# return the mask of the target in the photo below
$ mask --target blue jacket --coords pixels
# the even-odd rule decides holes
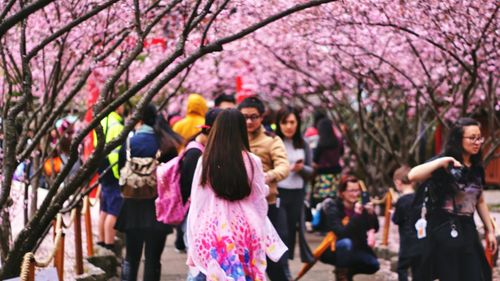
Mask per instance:
[[[154,157],[159,149],[159,144],[158,139],[151,126],[146,125],[142,125],[136,132],[132,137],[127,140],[130,142],[131,157]],[[126,148],[128,144],[124,143],[121,148],[120,152],[119,163],[119,167],[121,168],[125,165],[126,159]]]

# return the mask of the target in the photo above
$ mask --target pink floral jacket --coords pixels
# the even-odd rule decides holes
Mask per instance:
[[[265,274],[266,264],[266,254],[272,261],[277,261],[287,249],[267,217],[268,205],[266,199],[269,189],[264,180],[264,175],[260,159],[252,153],[245,153],[244,156],[247,173],[251,181],[251,194],[242,200],[233,202],[218,198],[210,186],[200,186],[202,170],[202,157],[198,162],[194,175],[191,196],[191,205],[187,220],[188,258],[187,263],[190,267],[191,273],[195,275],[200,271],[206,275],[208,280],[232,280],[237,281],[256,280],[266,280]]]

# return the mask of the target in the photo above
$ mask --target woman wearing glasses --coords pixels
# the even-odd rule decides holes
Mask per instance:
[[[480,123],[471,118],[461,118],[454,125],[451,130],[442,156],[433,160],[413,168],[408,175],[409,180],[420,182],[426,181],[421,187],[427,202],[427,216],[422,217],[417,224],[419,231],[428,237],[421,266],[421,280],[433,280],[437,278],[442,281],[479,280],[492,280],[491,270],[487,264],[482,246],[480,242],[473,217],[476,209],[482,221],[486,234],[487,246],[493,253],[498,249],[493,227],[483,193],[485,173],[482,163],[481,149],[484,139],[481,135]]]
[[[355,274],[373,274],[379,270],[380,265],[375,254],[372,249],[368,244],[367,237],[367,231],[373,229],[377,231],[379,227],[378,220],[371,202],[362,205],[361,198],[362,190],[358,179],[354,176],[346,175],[341,178],[338,191],[339,193],[338,199],[327,198],[322,205],[327,218],[326,223],[329,237],[333,235],[333,241],[331,246],[327,248],[320,258],[322,262],[335,265],[336,281],[344,281],[351,280]]]

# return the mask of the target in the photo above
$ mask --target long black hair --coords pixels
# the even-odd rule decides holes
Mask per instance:
[[[333,125],[332,121],[327,118],[323,118],[318,122],[317,126],[319,137],[317,148],[336,148],[339,146],[339,142],[335,134],[333,129]]]
[[[452,127],[450,131],[445,147],[443,155],[450,156],[463,163],[463,155],[464,151],[463,146],[463,142],[464,127],[471,126],[476,126],[480,127],[480,123],[476,120],[468,117],[464,117],[457,120]],[[480,149],[478,153],[474,155],[471,155],[470,160],[473,167],[482,167],[482,150]]]
[[[210,184],[212,188],[218,197],[231,201],[241,200],[251,194],[251,188],[243,157],[243,152],[247,153],[250,149],[245,120],[244,116],[236,109],[226,109],[219,113],[214,125],[210,131],[207,144],[204,152],[202,162],[203,168],[201,180],[202,185]]]
[[[297,121],[297,127],[295,132],[292,138],[293,145],[295,149],[302,148],[304,148],[304,140],[301,134],[301,120],[299,112],[295,108],[288,106],[287,106],[280,109],[277,114],[276,119],[277,126],[276,127],[276,134],[283,139],[285,139],[285,137],[281,129],[281,123],[285,121],[289,116],[293,114],[295,117]]]
[[[153,127],[159,143],[159,148],[161,152],[161,155],[159,159],[160,162],[164,163],[177,156],[177,152],[178,148],[182,145],[183,141],[182,137],[176,133],[172,130],[169,124],[161,113],[156,115],[155,122],[154,127]]]

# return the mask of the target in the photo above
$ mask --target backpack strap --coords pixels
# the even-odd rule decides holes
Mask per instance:
[[[128,137],[126,141],[126,157],[127,161],[130,161],[131,159],[130,144],[130,137]]]
[[[421,212],[421,219],[425,219],[427,212],[427,206],[429,199],[429,190],[428,185],[425,185],[424,193],[425,195],[422,205]]]
[[[187,151],[193,148],[196,148],[202,151],[203,153],[204,149],[204,147],[201,143],[194,141],[192,141],[188,143],[184,150],[181,154],[180,157],[183,158],[183,157]]]

